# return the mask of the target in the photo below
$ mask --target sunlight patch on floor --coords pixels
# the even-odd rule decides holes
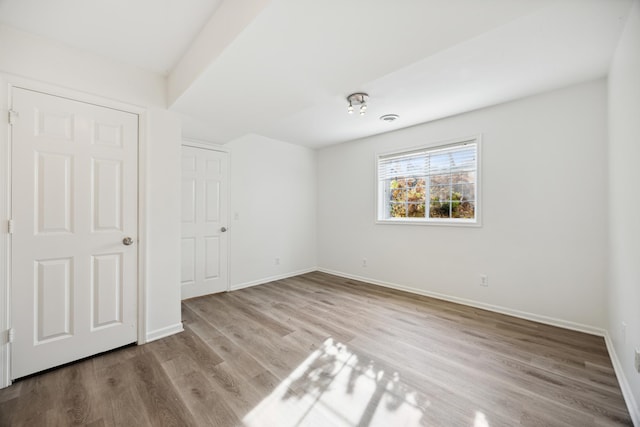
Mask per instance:
[[[417,393],[406,386],[397,373],[387,372],[374,361],[354,354],[346,345],[334,341],[330,338],[323,343],[322,347],[315,351],[287,378],[242,420],[247,427],[272,426],[363,426],[418,425],[430,403],[417,397]]]
[[[473,427],[490,427],[487,419],[484,413],[477,411],[476,414]]]

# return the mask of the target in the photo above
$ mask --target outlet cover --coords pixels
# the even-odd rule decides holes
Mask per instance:
[[[488,287],[488,276],[484,274],[481,274],[480,277],[480,286],[487,287]]]

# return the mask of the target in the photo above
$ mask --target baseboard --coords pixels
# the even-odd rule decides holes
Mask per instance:
[[[640,427],[640,411],[629,384],[619,359],[615,350],[615,348],[608,332],[605,332],[604,338],[612,363],[616,376],[620,385],[623,396],[631,417],[634,426]]]
[[[184,330],[181,322],[176,324],[168,326],[163,328],[148,332],[146,335],[146,343],[148,343],[171,335],[182,332]]]
[[[245,288],[259,285],[296,276],[316,271],[319,270],[315,267],[310,268],[296,271],[274,276],[263,278],[253,281],[243,283],[236,285],[230,286],[230,291],[233,291]]]
[[[341,277],[369,283],[385,287],[456,303],[507,315],[576,331],[604,337],[606,332],[604,329],[560,319],[508,308],[467,299],[429,291],[374,279],[333,270],[318,267],[317,271],[323,272]]]

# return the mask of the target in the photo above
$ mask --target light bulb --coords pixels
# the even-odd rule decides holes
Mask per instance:
[[[353,106],[350,104],[348,108],[348,112],[349,114],[353,114]]]

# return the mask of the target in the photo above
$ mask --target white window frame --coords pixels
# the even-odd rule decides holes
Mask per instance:
[[[436,142],[423,145],[394,150],[375,154],[374,168],[375,170],[375,181],[374,185],[376,195],[375,199],[374,220],[376,224],[445,226],[478,227],[482,226],[481,217],[481,194],[482,170],[481,157],[482,149],[481,134],[468,137],[463,137],[450,140]],[[379,179],[379,164],[380,158],[423,150],[432,150],[452,145],[460,144],[466,142],[475,143],[477,148],[476,157],[475,210],[475,219],[445,218],[428,218],[429,208],[428,199],[425,207],[426,213],[426,218],[385,218],[385,213],[388,208],[388,204],[385,196],[385,187]]]

